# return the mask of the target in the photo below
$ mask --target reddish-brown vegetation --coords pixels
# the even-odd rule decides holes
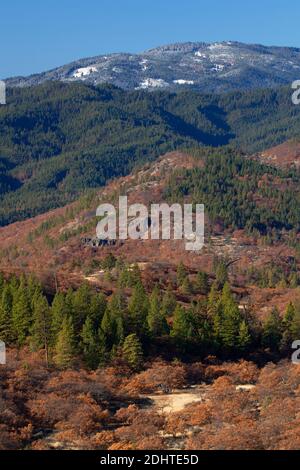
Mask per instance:
[[[300,403],[299,399],[300,381],[300,368],[286,360],[276,364],[268,364],[260,369],[251,362],[213,364],[212,358],[207,362],[188,365],[165,363],[159,360],[149,364],[145,370],[137,374],[127,372],[122,376],[120,369],[112,367],[89,373],[83,369],[62,371],[46,368],[36,353],[9,351],[7,366],[1,366],[0,427],[0,449],[11,449],[30,448],[35,450],[44,449],[174,449],[298,449],[300,444]],[[190,386],[195,381],[201,385],[202,401],[187,406],[179,412],[162,412],[145,399],[148,392],[162,394],[161,384],[177,391]]]

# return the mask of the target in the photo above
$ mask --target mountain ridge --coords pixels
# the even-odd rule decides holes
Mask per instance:
[[[300,49],[294,47],[266,46],[258,44],[246,44],[235,41],[214,42],[216,43],[194,42],[189,42],[169,44],[152,48],[140,53],[117,52],[79,59],[47,71],[25,77],[12,77],[5,80],[8,86],[16,87],[33,86],[49,81],[55,80],[67,82],[82,81],[86,83],[96,85],[104,83],[109,83],[126,90],[143,89],[149,90],[160,89],[176,90],[184,88],[190,88],[204,92],[223,92],[259,88],[270,88],[282,85],[286,85],[299,78],[300,74]]]

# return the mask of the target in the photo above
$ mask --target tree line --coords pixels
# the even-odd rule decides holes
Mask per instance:
[[[116,357],[120,357],[134,369],[141,368],[145,357],[153,352],[158,341],[163,342],[165,349],[179,355],[200,356],[212,353],[233,356],[246,354],[250,351],[267,348],[274,352],[287,354],[293,341],[300,338],[300,303],[289,304],[285,316],[281,317],[278,311],[275,307],[263,323],[259,322],[255,313],[239,305],[229,284],[225,266],[219,265],[215,279],[212,283],[207,274],[199,271],[196,282],[192,285],[184,266],[180,264],[177,270],[177,287],[188,294],[191,289],[199,293],[198,300],[186,305],[177,301],[172,288],[162,291],[157,284],[148,294],[144,287],[137,267],[131,270],[124,269],[121,277],[119,289],[108,299],[101,293],[95,291],[85,282],[79,289],[65,292],[57,292],[51,301],[44,294],[41,284],[32,277],[13,277],[6,281],[1,275],[0,284],[0,338],[9,346],[20,348],[26,346],[34,350],[44,350],[47,365],[53,363],[62,368],[72,367],[79,360],[84,361],[86,366],[93,369],[108,363]],[[131,286],[129,296],[125,294],[124,286]]]

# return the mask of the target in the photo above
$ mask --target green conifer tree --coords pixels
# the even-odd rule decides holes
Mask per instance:
[[[143,353],[141,344],[136,334],[129,334],[125,339],[122,350],[123,352],[123,357],[129,365],[133,370],[139,370],[142,365],[143,359]]]
[[[125,306],[123,296],[119,293],[115,293],[112,297],[105,311],[101,324],[101,330],[104,335],[106,343],[106,349],[111,350],[114,345],[119,345],[123,342],[124,338],[124,314]]]
[[[235,301],[232,295],[229,284],[226,282],[224,285],[221,298],[222,314],[222,318],[220,328],[220,336],[223,347],[228,350],[233,350],[239,347],[239,339],[240,325],[242,320],[237,303]]]
[[[31,305],[32,310],[33,310],[35,301],[41,294],[42,296],[42,287],[40,283],[35,277],[31,275],[31,276],[28,277],[27,282],[27,289],[28,295]]]
[[[298,287],[299,285],[299,281],[298,274],[294,272],[289,276],[289,280],[290,288],[294,289]]]
[[[13,299],[12,316],[12,320],[13,330],[17,345],[20,347],[24,345],[29,334],[32,318],[32,312],[30,307],[30,303],[27,292],[26,287],[22,281]]]
[[[161,336],[168,333],[168,327],[165,316],[164,318],[161,308],[160,297],[158,286],[156,286],[152,292],[150,297],[149,308],[147,319],[150,334],[154,336]]]
[[[147,336],[148,332],[147,324],[148,306],[148,298],[142,283],[138,282],[138,283],[134,288],[129,302],[128,309],[128,315],[130,332],[134,333],[142,340]]]
[[[124,288],[129,287],[130,281],[130,276],[128,268],[126,265],[125,265],[120,268],[120,270],[118,280],[118,284],[119,288]]]
[[[56,364],[59,368],[64,369],[71,367],[74,363],[75,353],[75,340],[74,329],[71,317],[69,316],[65,316],[62,322],[61,329],[58,334],[57,341],[55,348],[55,353],[54,360]]]
[[[51,328],[51,318],[49,305],[46,297],[40,294],[34,303],[33,319],[33,323],[31,329],[31,335],[32,343],[35,348],[43,348],[45,352],[45,358],[47,366],[49,365],[49,349],[51,342],[51,337],[52,333]]]
[[[92,295],[90,306],[90,311],[89,316],[92,321],[93,321],[94,329],[98,330],[99,327],[103,318],[107,305],[107,303],[105,295],[101,293],[100,294],[96,294]]]
[[[137,264],[135,264],[129,268],[129,280],[128,287],[134,287],[137,285],[142,283],[141,273],[139,268]]]
[[[283,328],[286,329],[290,329],[295,316],[295,305],[291,302],[290,302],[287,307],[286,310],[283,320]]]
[[[109,271],[115,267],[116,265],[117,260],[115,256],[111,253],[109,253],[104,259],[101,264],[102,268]]]
[[[51,330],[52,328],[51,342],[52,346],[56,345],[58,334],[60,332],[64,317],[69,315],[69,310],[65,294],[61,292],[57,292],[52,302],[51,309]]]
[[[162,300],[161,311],[162,309],[162,316],[165,318],[171,317],[173,314],[175,310],[176,306],[176,299],[171,289],[169,287],[166,292],[164,294]]]
[[[251,336],[249,330],[249,328],[245,320],[242,320],[239,327],[238,340],[238,347],[240,351],[245,352],[251,343]]]
[[[219,294],[216,282],[214,282],[211,287],[210,292],[208,298],[208,312],[211,317],[218,313],[219,309],[220,301],[220,294]]]
[[[170,335],[175,341],[179,346],[184,347],[188,342],[191,337],[192,331],[191,322],[190,324],[188,313],[184,308],[177,304],[177,306],[174,313],[173,322],[171,330]]]
[[[180,262],[177,268],[177,287],[181,287],[183,283],[186,278],[187,274],[187,272],[183,263],[181,262]]]
[[[199,272],[198,272],[196,280],[196,287],[199,292],[203,295],[206,295],[209,291],[209,278],[207,274],[207,273],[201,271]]]
[[[181,286],[181,290],[184,295],[188,296],[192,294],[193,292],[193,287],[188,276],[186,276]]]
[[[226,282],[227,284],[228,280],[228,271],[227,266],[225,260],[222,260],[218,262],[216,268],[216,282],[218,286],[219,289],[222,289]]]
[[[292,318],[290,322],[290,328],[292,340],[298,340],[300,337],[300,303],[299,301],[295,303],[294,308],[294,313]]]
[[[74,328],[75,335],[79,337],[83,325],[87,317],[89,316],[90,312],[91,299],[92,295],[90,285],[84,282],[77,291],[73,294],[72,303],[72,313]]]
[[[262,341],[262,345],[266,348],[270,348],[270,349],[275,351],[279,349],[282,338],[282,323],[279,312],[277,308],[273,308],[265,323],[263,327]]]
[[[12,344],[14,338],[12,320],[12,313],[13,297],[9,283],[2,286],[2,291],[0,307],[0,340],[4,341],[7,345]]]
[[[280,350],[285,353],[289,351],[291,347],[293,340],[292,326],[295,316],[295,307],[294,305],[291,301],[287,306],[285,314],[282,321],[282,337],[280,345]]]
[[[98,331],[98,351],[99,365],[104,365],[106,362],[108,356],[108,352],[106,348],[106,339],[101,327],[100,327]]]
[[[98,366],[100,361],[99,340],[97,332],[94,328],[94,324],[93,320],[88,316],[83,326],[81,336],[82,340],[82,344],[83,354],[85,362],[89,368],[94,369]]]
[[[6,281],[5,281],[3,273],[0,273],[0,296],[1,298],[3,288],[5,287],[6,283]]]

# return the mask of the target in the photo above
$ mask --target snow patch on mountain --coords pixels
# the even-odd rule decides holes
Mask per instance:
[[[140,89],[159,88],[163,88],[169,86],[169,84],[165,81],[163,79],[159,79],[147,78],[146,79],[142,81],[138,87],[136,87],[136,89]]]
[[[78,69],[73,73],[73,77],[76,78],[81,78],[89,75],[98,71],[99,70],[95,67],[91,66],[89,67],[83,67]]]
[[[178,80],[173,80],[173,83],[180,85],[185,85],[185,84],[189,85],[193,85],[194,83],[194,81],[192,80],[176,79]]]
[[[122,73],[122,69],[119,67],[113,67],[112,71],[115,73]]]
[[[211,69],[213,70],[219,72],[217,71],[221,71],[223,70],[225,66],[222,64],[214,64],[213,68]]]
[[[149,61],[147,59],[143,59],[143,60],[139,62],[139,65],[141,65],[143,71],[146,71],[148,69],[148,65],[147,65]]]
[[[210,50],[221,50],[226,49],[228,48],[228,44],[220,43],[212,43],[214,44],[210,44],[207,48]]]

